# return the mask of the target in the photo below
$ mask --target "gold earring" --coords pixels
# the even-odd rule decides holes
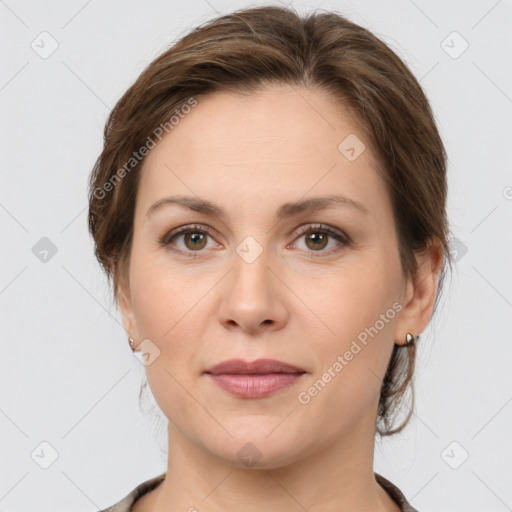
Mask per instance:
[[[135,351],[134,344],[134,339],[131,337],[130,336],[128,342],[129,340],[130,347],[132,351]]]

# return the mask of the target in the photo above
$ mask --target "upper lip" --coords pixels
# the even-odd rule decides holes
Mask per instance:
[[[272,359],[259,359],[252,362],[247,362],[241,359],[231,359],[222,362],[206,370],[205,372],[213,375],[226,374],[260,374],[283,373],[305,373],[305,370],[296,366],[280,361]]]

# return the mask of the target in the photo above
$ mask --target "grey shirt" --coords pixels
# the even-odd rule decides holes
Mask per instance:
[[[145,494],[150,492],[160,484],[164,480],[166,473],[160,475],[151,479],[147,480],[140,484],[119,502],[99,512],[130,512],[135,501]],[[417,509],[413,508],[406,499],[402,492],[395,485],[385,478],[375,472],[376,480],[386,491],[389,495],[397,504],[402,512],[418,512]]]

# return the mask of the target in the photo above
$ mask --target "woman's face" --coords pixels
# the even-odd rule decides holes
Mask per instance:
[[[257,457],[260,467],[278,467],[343,442],[355,448],[373,435],[381,383],[395,342],[401,343],[408,327],[400,323],[400,311],[408,299],[409,288],[401,270],[391,202],[382,179],[375,170],[376,160],[356,123],[323,92],[285,86],[265,88],[262,92],[245,97],[225,92],[197,98],[198,103],[146,157],[137,196],[130,267],[130,289],[121,303],[124,324],[137,345],[146,338],[147,377],[156,402],[183,439],[212,454],[240,466]],[[279,360],[300,368],[306,373],[290,378],[291,384],[258,397],[239,396],[221,387],[206,371],[217,363],[234,358],[250,362],[262,358]],[[214,213],[200,212],[175,202],[155,203],[171,196],[187,197],[196,204],[203,201],[219,209]],[[347,198],[315,208],[283,206],[335,196]],[[173,230],[189,225],[187,232],[173,236]]]

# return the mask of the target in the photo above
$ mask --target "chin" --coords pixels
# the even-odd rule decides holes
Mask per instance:
[[[307,439],[301,439],[300,443],[292,437],[287,429],[279,433],[275,430],[276,422],[272,427],[256,433],[253,428],[245,430],[240,426],[233,438],[224,437],[215,443],[204,443],[204,448],[210,451],[213,455],[238,468],[253,469],[274,469],[286,466],[305,456],[306,447],[312,448]],[[231,433],[235,431],[228,429]]]

